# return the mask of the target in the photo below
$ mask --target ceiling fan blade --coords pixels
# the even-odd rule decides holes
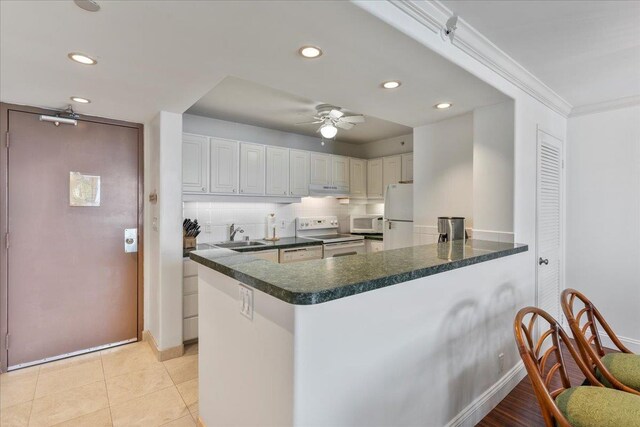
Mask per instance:
[[[322,123],[324,122],[320,120],[317,120],[313,121],[305,122],[295,123],[295,125],[300,125],[317,124]]]
[[[336,127],[348,130],[352,129],[355,125],[351,123],[339,120],[339,121],[336,122]]]
[[[362,123],[365,121],[365,117],[362,115],[356,115],[352,116],[348,116],[342,117],[338,120],[341,121],[351,123]]]
[[[341,118],[344,114],[343,112],[338,109],[332,109],[329,114],[329,116],[333,119],[337,119]]]

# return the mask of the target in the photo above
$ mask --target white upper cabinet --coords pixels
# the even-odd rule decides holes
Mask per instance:
[[[350,172],[349,158],[341,156],[332,156],[332,185],[344,188],[349,188]]]
[[[310,153],[310,184],[315,185],[330,185],[332,181],[332,156],[328,154],[314,153]]]
[[[183,134],[182,151],[182,165],[183,173],[182,180],[184,192],[193,192],[204,193],[208,192],[208,155],[209,151],[208,137],[188,134]]]
[[[399,183],[402,179],[402,159],[400,155],[383,157],[383,192],[386,191],[387,185]]]
[[[289,196],[290,152],[289,148],[285,148],[266,146],[266,194],[276,196]]]
[[[309,175],[310,153],[306,151],[296,150],[292,149],[290,152],[290,166],[289,170],[290,178],[290,195],[300,197],[309,196]]]
[[[383,159],[379,158],[377,159],[372,159],[367,161],[367,197],[372,198],[383,198]]]
[[[265,146],[256,144],[246,143],[240,143],[240,194],[251,195],[265,195]]]
[[[238,194],[238,142],[224,139],[210,138],[210,144],[209,148],[210,152],[210,184],[209,193],[223,193]]]
[[[402,157],[402,181],[413,181],[413,153],[408,153],[406,154],[402,154],[401,159]]]
[[[349,159],[350,171],[350,196],[356,198],[367,198],[367,160],[352,158]]]

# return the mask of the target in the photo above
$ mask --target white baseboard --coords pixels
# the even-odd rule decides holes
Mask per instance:
[[[618,336],[618,338],[628,349],[637,354],[640,354],[640,340],[621,336]],[[617,348],[613,343],[606,333],[602,332],[599,333],[603,346],[613,349]]]
[[[451,420],[447,423],[446,427],[459,427],[474,426],[478,423],[496,406],[507,396],[509,392],[515,388],[518,384],[527,374],[522,361],[518,361],[518,363],[497,382],[471,403]]]

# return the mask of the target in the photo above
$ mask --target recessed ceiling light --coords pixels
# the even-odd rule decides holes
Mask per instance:
[[[437,109],[447,109],[451,107],[454,104],[445,102],[446,103],[439,103],[434,106]]]
[[[88,99],[80,97],[74,96],[73,95],[70,99],[75,102],[86,104],[90,103],[91,101]]]
[[[100,10],[100,6],[96,1],[92,0],[74,0],[74,3],[79,7],[84,10],[91,12],[96,12]]]
[[[97,60],[94,59],[84,54],[75,52],[73,52],[68,54],[68,57],[72,60],[82,64],[89,65],[93,65],[97,64]]]
[[[304,46],[299,49],[300,56],[301,55],[306,58],[316,58],[322,55],[322,51],[320,48],[313,46]]]
[[[393,81],[387,81],[382,83],[382,87],[386,89],[393,89],[398,88],[401,84],[401,82],[392,80]]]

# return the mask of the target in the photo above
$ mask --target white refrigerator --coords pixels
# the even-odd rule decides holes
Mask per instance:
[[[384,205],[384,226],[383,237],[385,250],[395,249],[413,246],[413,184],[391,184],[386,189]]]

